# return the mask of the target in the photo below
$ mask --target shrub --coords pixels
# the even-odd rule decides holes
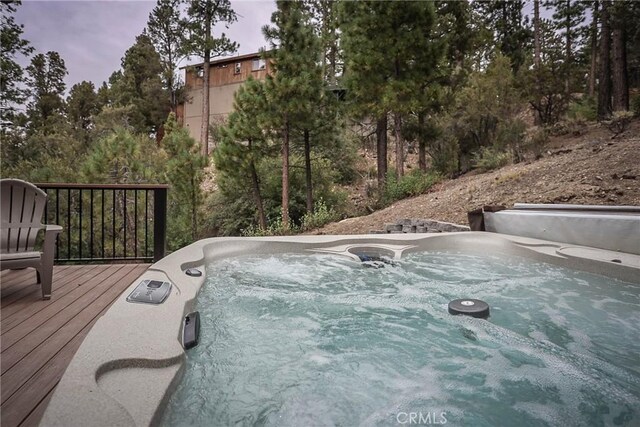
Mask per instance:
[[[480,150],[474,153],[472,162],[474,167],[484,172],[505,166],[510,163],[512,159],[510,153],[497,149],[494,147],[482,147]]]
[[[475,72],[470,75],[466,85],[458,91],[453,107],[442,123],[443,133],[454,135],[457,141],[457,171],[467,171],[473,166],[471,160],[473,153],[484,147],[494,146],[503,151],[510,150],[517,154],[526,126],[518,117],[526,108],[521,92],[514,77],[509,58],[502,55],[497,55],[484,72]],[[452,163],[438,162],[438,170],[450,170],[453,162],[453,158],[448,158]]]
[[[572,119],[587,121],[596,121],[597,117],[596,104],[593,98],[586,97],[570,104],[567,111],[567,118]]]
[[[205,214],[203,227],[205,231],[203,234],[207,236],[236,236],[241,234],[241,230],[248,229],[251,225],[257,223],[255,204],[251,198],[247,196],[233,198],[229,197],[221,192],[217,191],[209,194],[204,207]]]
[[[436,171],[445,176],[453,176],[459,169],[458,159],[460,150],[458,140],[454,135],[446,134],[432,143],[430,147],[430,153],[432,160],[432,166]]]
[[[640,116],[640,94],[639,94],[632,97],[630,103],[630,108],[633,113],[637,116]]]
[[[528,134],[525,139],[524,149],[532,153],[535,157],[537,159],[541,157],[545,147],[549,141],[549,134],[547,130],[543,128],[533,128]]]
[[[328,207],[324,200],[320,199],[315,204],[313,213],[307,213],[302,217],[301,224],[301,230],[306,231],[318,228],[333,221],[337,220],[340,216],[332,207]]]
[[[556,123],[551,127],[547,129],[551,135],[558,136],[566,135],[579,136],[585,133],[587,128],[587,124],[584,120],[576,118],[577,119],[568,119],[564,121]]]
[[[257,225],[251,224],[241,232],[242,236],[249,237],[272,236],[279,236],[298,233],[301,229],[292,222],[290,222],[288,229],[285,229],[283,225],[281,215],[279,215],[274,219],[269,221],[268,226],[266,230],[260,229]]]
[[[634,115],[631,111],[615,111],[610,120],[604,122],[605,125],[613,134],[612,138],[615,138],[624,132],[628,127]]]
[[[416,196],[422,194],[440,180],[440,176],[435,173],[425,173],[419,170],[415,170],[404,176],[398,181],[393,169],[388,174],[384,193],[381,201],[385,205],[404,198]]]
[[[518,119],[511,119],[500,122],[497,127],[495,142],[493,146],[495,152],[504,151],[511,151],[513,156],[512,159],[516,162],[523,160],[522,150],[525,139],[527,125],[522,120]]]
[[[219,171],[215,178],[219,189],[217,196],[212,198],[207,209],[207,226],[209,235],[275,235],[284,234],[282,227],[276,224],[276,220],[281,214],[282,181],[281,172],[281,159],[273,157],[263,157],[257,160],[256,167],[265,216],[274,219],[266,232],[258,231],[258,213],[251,181],[249,174],[224,174]],[[328,159],[318,158],[312,163],[313,183],[313,195],[317,201],[322,200],[325,205],[341,215],[346,211],[348,200],[347,192],[342,191],[335,184],[336,171]],[[289,213],[292,224],[301,225],[306,212],[306,191],[304,163],[300,156],[293,154],[290,159],[291,165],[289,180]],[[288,232],[294,234],[296,230],[292,225]]]
[[[527,127],[525,123],[519,119],[512,119],[508,120],[504,120],[497,125],[495,144],[502,148],[518,146],[524,140]]]
[[[315,229],[334,221],[340,218],[340,214],[332,207],[329,207],[323,199],[319,199],[315,204],[313,213],[307,213],[302,217],[300,227],[294,223],[290,222],[288,231],[283,226],[281,214],[268,221],[268,226],[266,230],[261,229],[256,225],[252,223],[241,231],[242,236],[248,237],[269,236],[276,236],[294,234]]]

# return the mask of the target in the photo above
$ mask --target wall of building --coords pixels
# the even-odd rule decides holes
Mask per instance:
[[[233,110],[233,101],[235,92],[242,85],[242,81],[238,83],[230,84],[223,86],[209,88],[210,92],[209,107],[210,105],[210,123],[222,122]],[[188,101],[184,103],[184,112],[183,125],[188,129],[191,136],[199,141],[202,122],[202,89],[193,89],[187,92],[187,97]]]
[[[255,79],[264,80],[270,68],[268,62],[264,70],[252,70],[253,59],[260,59],[257,57],[253,58],[248,58],[240,60],[227,62],[211,65],[209,79],[209,86],[220,86],[228,84],[240,83],[247,80],[250,75]],[[185,85],[188,90],[194,88],[201,88],[202,82],[202,77],[199,77],[196,68],[188,68],[185,77]],[[240,63],[240,72],[236,74],[236,63]]]
[[[268,74],[270,66],[267,61],[265,69],[259,70],[253,70],[253,60],[260,58],[256,56],[236,60],[232,59],[221,63],[212,64],[209,77],[209,86],[210,96],[209,100],[210,112],[210,123],[222,123],[233,110],[234,94],[242,84],[250,76],[258,80],[264,80]],[[181,120],[184,126],[188,129],[191,136],[197,140],[200,139],[202,120],[202,99],[203,95],[202,88],[203,78],[199,77],[197,68],[186,68],[185,80],[186,101],[181,112]],[[238,62],[240,66],[238,71],[236,66]]]

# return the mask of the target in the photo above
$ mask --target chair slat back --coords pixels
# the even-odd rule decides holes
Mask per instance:
[[[45,227],[41,222],[45,209],[47,196],[45,192],[30,183],[15,179],[0,180],[0,249],[2,253],[33,251],[38,231]]]

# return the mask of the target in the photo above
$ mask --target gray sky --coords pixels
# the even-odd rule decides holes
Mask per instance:
[[[16,14],[16,21],[24,26],[24,38],[30,41],[36,52],[58,51],[65,61],[69,74],[66,80],[68,92],[72,85],[83,80],[93,81],[97,88],[113,72],[120,68],[121,59],[125,52],[135,41],[135,37],[141,33],[156,2],[143,0],[115,1],[110,0],[96,1],[60,1],[56,0],[42,1],[24,0]],[[232,6],[238,15],[238,21],[225,31],[231,39],[241,44],[237,54],[253,53],[266,44],[261,32],[261,26],[269,23],[271,14],[275,9],[275,2],[268,0],[232,0]],[[191,62],[197,62],[194,57]]]

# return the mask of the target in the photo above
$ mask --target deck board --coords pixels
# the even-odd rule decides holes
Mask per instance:
[[[47,406],[53,394],[53,389],[47,393],[47,395],[37,405],[32,411],[27,418],[26,417],[20,426],[23,427],[38,427],[39,423],[43,416]]]
[[[15,304],[29,304],[29,303],[42,300],[41,286],[36,283],[35,273],[34,269],[29,268],[30,272],[25,273],[25,281],[21,284],[22,288],[6,296],[2,296],[1,306],[5,314],[3,317],[9,317],[11,313],[18,311],[20,306]],[[52,292],[58,290],[74,277],[76,277],[84,271],[81,267],[71,270],[65,270],[58,273],[56,270],[56,278],[52,285]],[[88,266],[81,266],[85,268]]]
[[[40,287],[36,284],[35,271],[31,269],[12,271],[3,271],[0,276],[0,288],[2,292],[0,365],[1,369],[0,410],[0,424],[4,427],[37,425],[56,386],[76,351],[93,325],[123,291],[131,283],[148,268],[148,264],[55,266],[52,298],[48,301],[42,301]]]
[[[82,266],[64,277],[60,277],[57,282],[52,288],[52,294],[55,293],[56,297],[55,302],[42,300],[42,296],[38,284],[36,293],[32,291],[18,300],[8,304],[2,307],[3,313],[3,324],[0,329],[3,334],[12,328],[18,323],[40,310],[53,306],[59,305],[61,300],[65,300],[67,294],[88,281],[92,277],[96,274],[96,270],[106,268],[103,266]],[[11,299],[10,295],[7,299]]]
[[[3,272],[3,280],[1,294],[2,302],[1,300],[2,308],[12,302],[7,300],[7,296],[14,295],[14,301],[16,298],[14,293],[19,293],[22,295],[26,295],[26,293],[35,291],[35,290],[40,288],[36,281],[36,273],[34,268],[25,268],[24,270]]]
[[[34,301],[29,304],[22,305],[21,310],[6,319],[3,316],[2,339],[2,352],[15,342],[11,340],[16,333],[21,334],[25,331],[30,331],[58,313],[62,311],[77,300],[87,294],[93,294],[95,291],[95,286],[102,286],[111,275],[115,275],[119,278],[122,274],[123,266],[100,266],[82,275],[78,280],[74,280],[58,290],[56,301],[45,301],[41,299]],[[91,280],[97,285],[93,286],[85,280]]]

